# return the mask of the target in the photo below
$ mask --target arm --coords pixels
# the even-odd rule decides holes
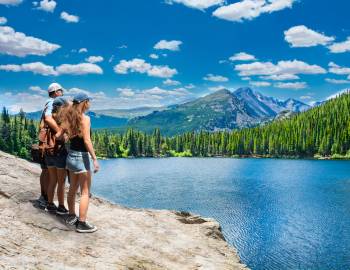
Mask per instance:
[[[97,172],[99,169],[99,165],[97,161],[97,157],[96,157],[94,149],[91,141],[90,132],[91,125],[90,123],[90,119],[89,117],[84,115],[82,121],[82,132],[83,138],[85,145],[86,148],[90,154],[92,158],[94,163],[95,171],[93,172]]]
[[[60,128],[57,124],[56,122],[51,115],[45,115],[44,120],[47,125],[54,131],[56,132],[54,133],[59,133],[61,129]]]

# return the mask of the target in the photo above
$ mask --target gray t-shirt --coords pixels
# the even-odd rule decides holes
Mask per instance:
[[[44,111],[46,107],[47,108],[45,112],[45,116],[50,116],[52,115],[53,105],[54,98],[50,98],[46,101]]]

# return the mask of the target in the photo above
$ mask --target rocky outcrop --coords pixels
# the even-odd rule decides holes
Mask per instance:
[[[89,209],[89,220],[98,226],[99,230],[92,234],[80,234],[68,227],[58,217],[48,214],[40,209],[33,207],[33,200],[38,197],[40,169],[37,165],[1,152],[0,154],[0,269],[11,269],[155,269],[247,269],[239,260],[235,250],[227,244],[221,232],[220,226],[215,220],[198,216],[185,212],[178,212],[166,210],[132,209],[110,203],[102,199],[93,197]]]

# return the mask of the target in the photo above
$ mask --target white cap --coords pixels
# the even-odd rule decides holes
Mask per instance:
[[[62,86],[60,84],[56,83],[53,83],[49,85],[48,89],[48,93],[49,93],[60,90],[64,90]]]

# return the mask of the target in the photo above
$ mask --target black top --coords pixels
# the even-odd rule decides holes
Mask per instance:
[[[83,138],[78,136],[76,136],[70,139],[70,149],[75,151],[84,152],[88,152],[85,145]]]

